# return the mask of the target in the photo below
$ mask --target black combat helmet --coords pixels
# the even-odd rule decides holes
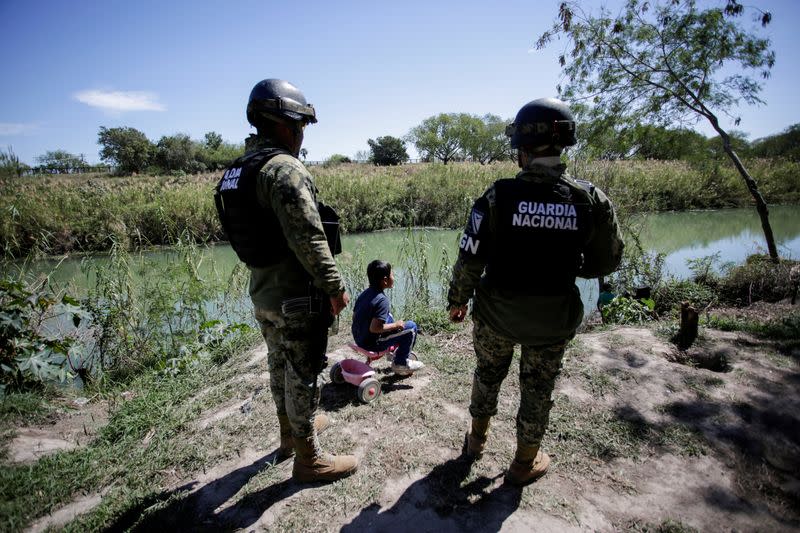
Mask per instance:
[[[247,107],[247,118],[250,125],[257,126],[262,118],[271,120],[316,123],[317,121],[314,107],[308,103],[300,90],[289,82],[277,79],[266,79],[257,83],[251,91]]]
[[[506,135],[511,138],[510,143],[513,148],[528,147],[534,148],[551,146],[561,148],[576,144],[575,125],[575,120],[568,106],[560,100],[553,98],[542,98],[527,103],[518,112],[513,123],[509,124],[506,129]]]

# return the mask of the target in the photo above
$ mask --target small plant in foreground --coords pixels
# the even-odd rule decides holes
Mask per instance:
[[[617,296],[608,304],[602,308],[602,315],[604,323],[631,324],[639,324],[653,320],[653,311],[656,303],[651,299],[636,299],[624,296]]]
[[[60,320],[70,321],[76,328],[87,315],[78,305],[77,301],[64,294],[61,299],[44,290],[31,289],[22,282],[5,278],[0,281],[0,397],[5,393],[6,388],[22,390],[39,387],[47,381],[59,380],[63,382],[72,377],[71,368],[72,362],[80,358],[80,346],[73,337],[55,333],[53,323]]]

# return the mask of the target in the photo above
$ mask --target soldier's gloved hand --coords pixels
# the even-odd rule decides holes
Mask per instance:
[[[454,306],[450,307],[449,312],[449,317],[451,322],[459,323],[463,321],[466,317],[467,311],[468,306],[466,304],[459,306]]]
[[[331,307],[331,311],[334,316],[337,316],[349,303],[350,298],[347,292],[343,291],[337,295],[330,297]]]

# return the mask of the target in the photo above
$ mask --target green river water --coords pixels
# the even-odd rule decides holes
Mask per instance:
[[[649,214],[641,218],[643,244],[648,249],[666,254],[665,266],[668,273],[680,277],[689,276],[686,260],[717,254],[721,262],[741,262],[750,254],[767,250],[755,209],[730,209],[724,210]],[[414,229],[347,235],[343,239],[343,254],[337,258],[344,272],[351,293],[354,297],[366,283],[365,265],[374,258],[386,259],[395,266],[397,285],[392,291],[393,306],[402,306],[406,286],[424,270],[435,302],[442,297],[441,281],[447,279],[447,271],[457,254],[460,230]],[[56,287],[71,286],[71,292],[80,295],[94,280],[85,262],[109,262],[108,256],[99,255],[87,258],[48,259],[27,266],[33,274],[48,274]],[[770,210],[770,220],[782,257],[800,258],[800,206],[772,206]],[[204,268],[207,273],[212,265],[220,275],[227,275],[238,261],[228,245],[210,246],[204,253]],[[159,264],[174,259],[175,252],[168,248],[131,255],[144,267],[138,269],[138,275],[159,275]],[[593,309],[597,294],[596,281],[578,280],[588,314]],[[541,250],[541,260],[547,261],[547,250]]]

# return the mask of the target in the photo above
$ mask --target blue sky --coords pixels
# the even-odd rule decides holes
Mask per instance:
[[[4,52],[4,80],[0,87],[0,148],[10,147],[23,161],[34,165],[36,157],[56,148],[85,156],[89,162],[99,162],[97,136],[100,127],[130,126],[141,130],[154,142],[164,135],[183,133],[200,140],[207,131],[219,132],[227,142],[240,142],[251,131],[244,112],[250,89],[259,80],[272,77],[287,79],[299,87],[317,110],[320,122],[305,130],[309,160],[322,160],[337,152],[349,156],[367,148],[367,139],[385,135],[402,136],[426,117],[443,112],[491,113],[510,119],[522,104],[537,97],[554,96],[561,76],[556,59],[560,47],[557,43],[542,51],[532,51],[535,39],[554,20],[559,0],[431,1],[382,2],[378,1],[326,2],[228,1],[0,0],[0,47]],[[752,139],[778,132],[800,120],[797,22],[800,18],[800,3],[795,0],[764,0],[756,3],[775,15],[765,34],[771,38],[778,59],[762,94],[767,106],[740,108],[741,127]],[[708,136],[711,130],[704,126],[697,129]]]

